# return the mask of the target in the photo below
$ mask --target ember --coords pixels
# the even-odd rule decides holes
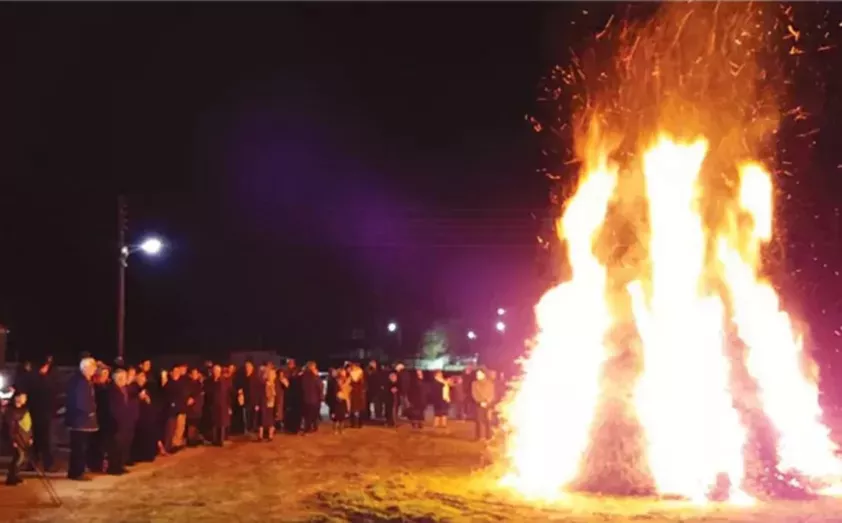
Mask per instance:
[[[601,490],[586,476],[624,459],[651,479],[649,491],[701,502],[712,498],[743,502],[771,493],[758,487],[758,467],[767,476],[799,475],[798,490],[812,495],[842,476],[842,467],[821,417],[815,376],[808,369],[801,336],[763,273],[762,254],[773,235],[774,180],[760,158],[781,115],[779,77],[772,66],[761,67],[773,27],[791,34],[792,25],[778,25],[757,6],[710,4],[692,6],[669,4],[650,22],[637,27],[627,24],[616,29],[613,75],[601,70],[588,93],[577,98],[578,155],[582,162],[577,191],[568,201],[557,231],[567,246],[571,279],[546,293],[536,308],[538,331],[535,345],[523,365],[523,378],[502,408],[508,432],[506,444],[509,472],[503,481],[525,495],[554,499],[563,489]],[[601,448],[625,436],[596,437],[613,423],[606,404],[619,397],[644,435],[640,448],[617,457]],[[569,86],[584,78],[585,59],[576,59],[576,69],[561,73]],[[622,384],[608,369],[614,361],[634,361]],[[758,440],[771,441],[771,452],[750,452]],[[634,340],[617,341],[630,324]],[[629,394],[611,394],[611,390],[625,387]]]

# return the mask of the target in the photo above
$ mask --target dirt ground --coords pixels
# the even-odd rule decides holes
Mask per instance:
[[[575,496],[554,506],[533,506],[496,487],[489,471],[490,461],[483,445],[470,441],[470,425],[457,423],[445,431],[429,428],[418,434],[405,427],[394,429],[368,427],[338,436],[326,431],[308,437],[282,436],[272,443],[236,442],[226,447],[189,450],[149,465],[140,465],[124,477],[97,476],[92,482],[82,484],[61,479],[60,473],[52,481],[64,505],[52,509],[46,488],[34,477],[18,488],[0,487],[0,521],[54,522],[281,521],[397,521],[562,521],[571,523],[598,522],[737,522],[750,523],[842,522],[842,501],[832,500],[762,504],[752,508],[690,507],[684,503]]]

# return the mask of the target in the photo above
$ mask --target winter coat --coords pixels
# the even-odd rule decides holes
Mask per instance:
[[[70,430],[85,431],[93,432],[99,430],[99,425],[97,419],[97,409],[94,386],[80,371],[75,373],[69,381],[67,390],[66,401],[65,424]]]

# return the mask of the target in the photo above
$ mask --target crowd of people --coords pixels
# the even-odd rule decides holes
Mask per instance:
[[[365,368],[353,362],[328,370],[325,381],[313,361],[300,368],[293,359],[280,368],[268,362],[258,366],[249,360],[241,367],[208,362],[201,368],[178,364],[167,370],[154,371],[149,359],[135,367],[118,364],[109,366],[85,355],[67,385],[64,406],[64,423],[69,431],[70,451],[67,478],[83,481],[91,479],[89,473],[125,474],[133,463],[148,462],[190,447],[209,444],[223,447],[232,435],[249,435],[259,442],[271,442],[277,433],[304,435],[319,431],[323,403],[327,407],[333,434],[342,434],[346,428],[358,429],[369,423],[395,427],[405,419],[416,429],[424,428],[426,411],[432,406],[434,427],[446,427],[449,418],[475,420],[477,440],[489,439],[495,419],[495,404],[503,396],[504,380],[493,372],[479,369],[448,377],[439,371],[428,374],[421,370],[409,370],[399,363],[391,367],[381,367],[373,360]],[[28,465],[54,471],[51,422],[56,412],[57,391],[50,377],[52,362],[50,358],[37,368],[22,367],[15,378],[14,397],[3,413],[6,440],[11,443],[12,455],[6,482],[9,486],[20,483],[19,471]]]

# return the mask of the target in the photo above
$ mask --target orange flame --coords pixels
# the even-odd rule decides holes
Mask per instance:
[[[504,483],[526,496],[552,499],[581,479],[585,457],[596,443],[591,436],[602,420],[598,419],[607,363],[618,349],[611,333],[631,322],[641,343],[640,370],[628,401],[646,437],[642,454],[657,493],[705,501],[727,481],[724,494],[733,502],[751,501],[746,484],[747,447],[756,428],[745,410],[755,409],[777,435],[777,468],[825,481],[842,478],[842,466],[821,415],[815,378],[805,372],[802,342],[773,287],[762,277],[762,249],[773,237],[773,182],[762,162],[746,162],[745,142],[754,147],[775,127],[774,96],[758,87],[771,75],[759,69],[749,45],[765,33],[758,13],[742,6],[727,17],[719,4],[693,19],[693,10],[670,7],[655,22],[635,31],[623,29],[618,73],[620,88],[602,86],[602,104],[585,103],[578,120],[589,129],[580,153],[584,161],[578,189],[568,202],[558,232],[567,245],[572,279],[548,291],[536,307],[538,334],[524,365],[522,378],[502,406],[507,432],[506,451],[509,467]],[[646,255],[631,268],[632,277],[619,278],[618,263],[598,254],[607,230],[615,232],[617,214],[636,232],[634,241]],[[606,127],[616,147],[592,147],[609,142]],[[761,115],[748,124],[745,114]],[[757,111],[743,111],[756,103]]]

